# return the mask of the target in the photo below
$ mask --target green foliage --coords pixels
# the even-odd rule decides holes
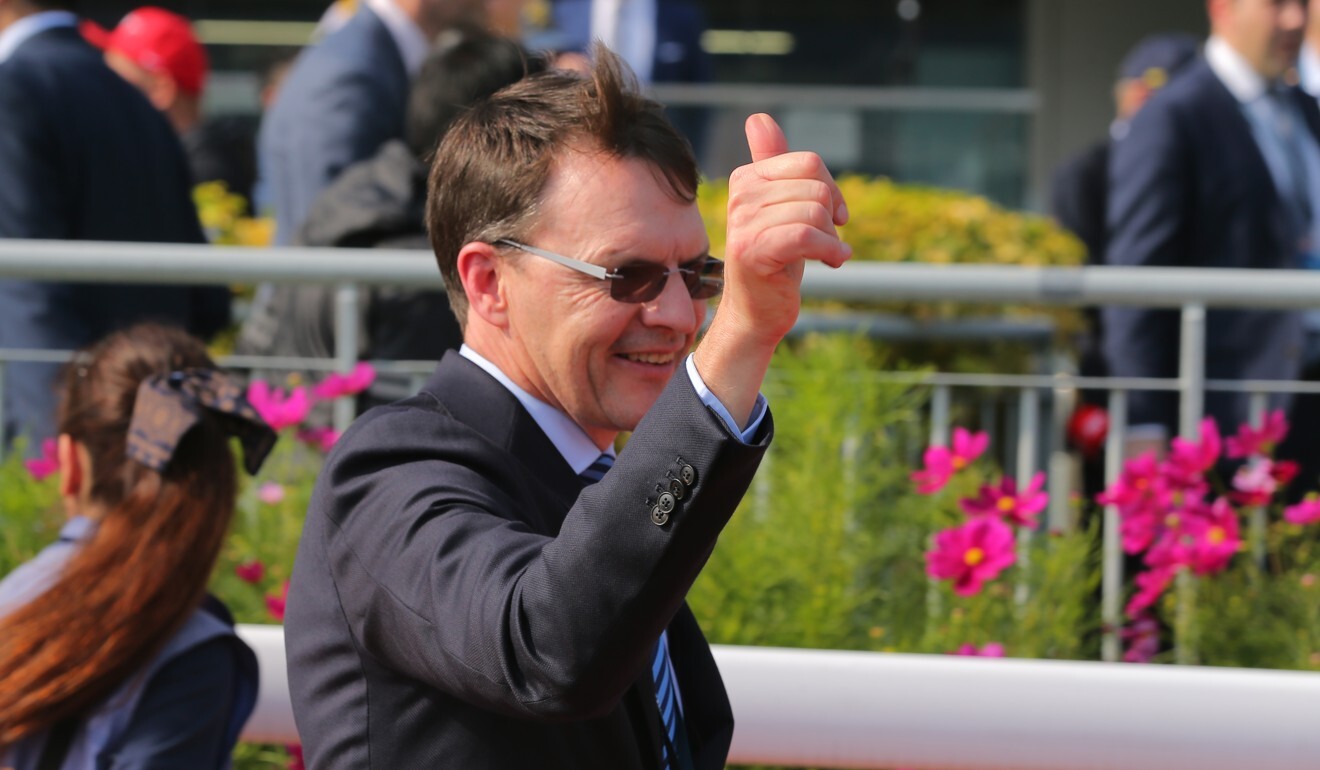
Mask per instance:
[[[58,507],[58,490],[56,477],[52,476],[40,482],[34,480],[22,462],[24,444],[20,442],[11,449],[0,464],[0,523],[0,576],[6,575],[19,565],[28,560],[43,547],[56,539],[64,518]]]
[[[971,472],[959,475],[936,497],[917,495],[908,477],[926,440],[920,417],[926,390],[880,381],[871,375],[884,361],[861,339],[810,337],[797,350],[780,352],[765,390],[774,407],[776,437],[751,490],[688,598],[710,639],[717,643],[839,649],[947,653],[966,643],[1001,642],[1013,656],[1071,658],[1094,656],[1093,598],[1099,569],[1089,533],[1034,537],[1024,566],[1011,568],[979,596],[962,598],[926,577],[924,555],[934,531],[963,522],[956,499],[972,494],[985,477]],[[1020,584],[1027,600],[1019,603],[1014,596]]]

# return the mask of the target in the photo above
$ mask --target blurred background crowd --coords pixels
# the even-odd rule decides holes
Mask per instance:
[[[197,225],[193,191],[218,189],[272,224],[257,237],[281,245],[429,248],[421,217],[429,153],[458,109],[542,67],[582,67],[590,40],[599,39],[622,54],[644,86],[656,92],[696,148],[707,176],[716,179],[742,161],[740,120],[755,109],[774,111],[795,146],[819,150],[837,174],[863,174],[974,193],[1010,209],[1046,211],[1079,237],[1091,264],[1276,268],[1320,266],[1313,243],[1320,197],[1320,6],[1308,17],[1306,0],[1181,0],[1158,3],[1011,0],[788,3],[723,0],[394,0],[275,0],[217,3],[187,0],[145,8],[114,1],[0,0],[0,237],[200,243],[216,234]],[[321,288],[261,286],[237,320],[223,289],[0,282],[0,348],[71,350],[143,316],[173,321],[207,337],[239,320],[238,353],[327,357],[333,350],[333,296]],[[1208,377],[1311,380],[1320,377],[1320,314],[1216,310],[1208,321]],[[1114,309],[1092,314],[1078,350],[1081,374],[1171,378],[1177,374],[1177,318],[1172,312]],[[377,288],[364,303],[362,357],[426,361],[459,339],[440,292]],[[5,436],[51,433],[53,364],[16,362],[5,370]],[[1176,430],[1176,395],[1149,391],[1132,397],[1133,448],[1161,443]],[[1226,426],[1247,420],[1245,398],[1212,393],[1207,409]],[[1309,398],[1279,399],[1303,425],[1320,418]],[[402,396],[408,383],[385,376],[373,388],[376,401]],[[1313,447],[1297,446],[1290,453],[1320,475]]]

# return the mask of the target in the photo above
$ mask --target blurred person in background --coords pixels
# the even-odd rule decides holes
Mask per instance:
[[[169,123],[139,92],[107,67],[100,52],[83,40],[70,0],[0,0],[0,238],[187,243],[205,243],[192,198],[190,177],[183,150]],[[70,351],[86,345],[112,331],[146,319],[175,323],[201,336],[209,336],[228,324],[230,299],[227,288],[0,280],[0,348]],[[59,369],[56,364],[12,363],[4,367],[3,440],[24,434],[31,438],[29,453],[55,432],[55,384]]]
[[[441,30],[463,23],[479,22],[484,14],[483,0],[360,0],[356,12],[348,22],[302,53],[283,82],[274,104],[264,119],[259,138],[259,164],[270,193],[276,219],[276,243],[292,244],[314,201],[345,168],[374,154],[386,141],[403,138],[409,85]]]
[[[208,57],[187,18],[158,7],[141,7],[127,14],[113,30],[106,31],[87,21],[81,27],[91,43],[105,51],[107,65],[140,90],[156,108],[164,114],[181,138],[188,157],[194,184],[222,181],[230,191],[251,202],[256,177],[255,126],[252,121],[236,115],[203,119],[202,105],[209,68]]]
[[[1055,172],[1051,190],[1050,211],[1057,221],[1080,238],[1086,248],[1088,265],[1103,264],[1107,245],[1106,223],[1111,143],[1126,137],[1131,121],[1149,99],[1197,58],[1200,43],[1190,35],[1176,33],[1150,36],[1137,43],[1121,61],[1113,94],[1117,113],[1106,137],[1064,162]],[[1089,498],[1104,487],[1104,463],[1100,449],[1107,426],[1107,391],[1087,389],[1080,392],[1081,403],[1072,420],[1070,434],[1084,455],[1084,484]],[[1109,374],[1102,351],[1103,330],[1099,308],[1088,308],[1085,312],[1088,328],[1079,345],[1079,375],[1086,377],[1104,377]]]
[[[1320,179],[1320,116],[1315,101],[1282,80],[1297,61],[1307,14],[1302,0],[1208,0],[1211,33],[1203,56],[1137,113],[1126,136],[1113,144],[1110,172],[1108,265],[1132,266],[1285,269],[1300,266],[1315,243],[1317,184]],[[1298,311],[1248,310],[1211,310],[1206,317],[1206,375],[1211,379],[1293,379],[1302,372],[1304,361],[1304,318]],[[1105,359],[1113,376],[1173,378],[1178,375],[1180,320],[1177,310],[1110,307],[1103,310]],[[1129,394],[1130,454],[1159,450],[1178,429],[1178,396],[1172,392],[1134,391]],[[1227,432],[1249,419],[1246,395],[1207,391],[1205,409]],[[1301,425],[1293,434],[1318,435],[1314,425]]]
[[[704,83],[712,80],[712,63],[700,42],[707,25],[701,6],[689,0],[551,0],[556,46],[566,52],[566,64],[571,65],[572,56],[584,57],[592,41],[598,40],[624,58],[642,85],[656,83]],[[699,159],[702,155],[707,119],[706,109],[698,107],[668,107],[665,112],[671,121],[692,143]]]
[[[516,42],[475,28],[448,31],[421,67],[410,93],[405,138],[387,141],[372,157],[349,167],[315,202],[296,242],[309,247],[430,249],[425,220],[428,164],[448,126],[473,103],[526,76],[544,70],[544,61],[529,56]],[[460,345],[462,336],[443,289],[426,290],[382,286],[369,288],[361,305],[359,359],[433,361]],[[239,354],[330,358],[335,354],[335,288],[319,286],[280,285],[262,294],[241,330],[236,349]],[[367,393],[359,398],[359,410],[412,395],[411,376],[381,372]],[[329,412],[312,417],[328,422]]]
[[[59,488],[67,519],[58,540],[4,578],[0,585],[0,768],[16,770],[98,770],[102,768],[181,768],[209,770],[228,768],[232,748],[257,699],[257,658],[235,634],[229,611],[205,591],[234,510],[238,479],[229,437],[241,438],[246,470],[255,473],[276,437],[245,400],[239,387],[216,370],[201,342],[176,329],[144,324],[111,335],[65,369],[58,445]]]

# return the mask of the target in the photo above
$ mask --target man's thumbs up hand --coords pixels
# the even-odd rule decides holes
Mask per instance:
[[[800,286],[804,263],[812,259],[837,268],[850,259],[853,250],[840,240],[835,227],[846,223],[849,214],[840,190],[819,155],[811,152],[790,152],[782,130],[769,115],[750,115],[745,127],[752,163],[736,169],[730,177],[725,262],[725,288],[719,309],[697,353],[697,368],[711,388],[737,416],[733,403],[751,405],[742,389],[753,383],[757,389],[775,347],[796,321],[800,308]]]

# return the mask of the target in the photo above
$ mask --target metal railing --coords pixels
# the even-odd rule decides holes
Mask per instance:
[[[1141,268],[1033,268],[989,266],[854,263],[839,271],[809,265],[802,283],[805,298],[863,301],[925,300],[1079,306],[1122,305],[1179,308],[1181,313],[1181,346],[1178,378],[1086,378],[1065,374],[883,374],[885,378],[924,383],[932,388],[930,439],[936,443],[947,439],[954,388],[1005,388],[1018,391],[1016,409],[1015,474],[1023,482],[1044,465],[1054,471],[1064,449],[1056,440],[1042,453],[1040,435],[1058,435],[1061,421],[1057,412],[1043,414],[1042,394],[1068,394],[1082,388],[1109,389],[1110,430],[1105,450],[1106,478],[1112,482],[1121,470],[1128,391],[1137,390],[1175,390],[1180,396],[1180,433],[1195,438],[1207,390],[1250,393],[1253,419],[1262,418],[1269,393],[1320,393],[1319,383],[1284,381],[1207,381],[1204,358],[1206,310],[1219,307],[1310,309],[1320,307],[1320,272]],[[245,358],[226,361],[239,367],[276,366],[349,371],[357,352],[359,286],[381,284],[438,287],[443,285],[431,255],[417,251],[318,249],[254,249],[201,246],[0,240],[0,278],[156,283],[307,283],[336,286],[336,354],[331,361]],[[1116,630],[1122,625],[1123,564],[1117,511],[1108,508],[1104,516],[1102,615],[1107,632],[1101,648],[1105,660],[1117,660],[1121,652]],[[7,360],[65,360],[69,352],[0,350],[0,373]],[[1053,473],[1051,485],[1056,517],[1067,498],[1059,488],[1063,474]],[[393,370],[426,373],[433,362],[394,362]],[[351,405],[344,401],[334,417],[341,428],[352,418]]]
[[[735,763],[842,768],[908,768],[912,770],[1243,770],[1313,770],[1320,761],[1320,731],[1314,727],[1320,696],[1320,674],[1289,672],[1002,659],[720,646],[712,650],[730,697],[736,723],[729,761]],[[279,626],[240,626],[239,633],[257,652],[262,674],[260,700],[243,736],[250,741],[288,743],[297,740],[285,671],[283,632]]]

